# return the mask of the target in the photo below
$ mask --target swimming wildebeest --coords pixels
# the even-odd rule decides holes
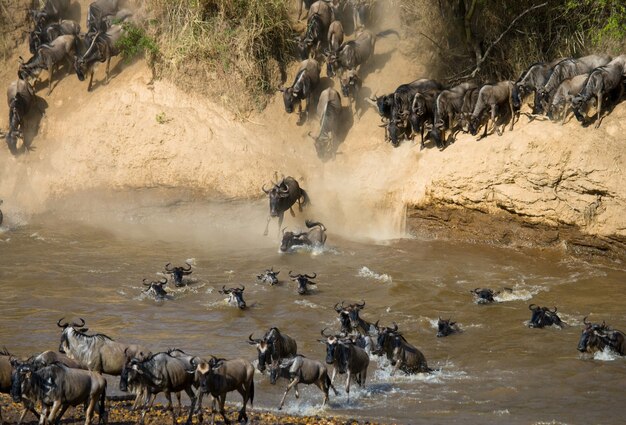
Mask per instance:
[[[555,66],[564,59],[561,58],[547,63],[541,62],[535,63],[528,67],[521,75],[514,85],[512,94],[513,106],[518,111],[525,98],[532,93],[534,93],[533,109],[532,114],[539,114],[543,112],[543,105],[539,93],[539,89],[545,85]]]
[[[251,334],[250,334],[248,343],[256,346],[258,354],[258,366],[259,371],[264,372],[267,365],[271,364],[274,361],[278,361],[282,359],[295,356],[297,352],[297,344],[294,339],[280,332],[278,328],[272,326],[261,339],[253,339]]]
[[[278,231],[281,228],[285,211],[289,210],[292,216],[295,216],[292,207],[297,201],[299,210],[302,213],[302,207],[310,203],[308,195],[304,189],[300,187],[298,183],[294,178],[289,176],[284,178],[278,183],[274,184],[272,188],[267,191],[263,185],[262,189],[269,197],[269,201],[270,213],[268,217],[264,234],[267,235],[269,223],[272,217],[278,217]]]
[[[359,313],[365,306],[365,300],[360,303],[349,304],[348,306],[344,306],[344,301],[342,301],[341,305],[336,304],[334,308],[339,315],[339,318],[342,325],[341,331],[347,334],[357,332],[363,335],[372,335],[377,333],[377,329],[376,325],[361,318]]]
[[[7,92],[7,102],[9,109],[9,129],[5,137],[6,142],[10,151],[13,155],[17,155],[17,138],[23,138],[25,123],[25,117],[36,100],[33,88],[26,80],[19,79],[10,83]],[[0,213],[0,223],[2,222]]]
[[[167,297],[167,291],[162,287],[168,282],[167,278],[163,278],[160,282],[154,281],[147,282],[147,279],[143,279],[143,285],[147,287],[143,292],[146,293],[151,294],[157,298],[163,299]]]
[[[151,353],[148,349],[140,345],[132,344],[128,345],[114,341],[106,335],[102,334],[88,335],[84,333],[84,329],[80,329],[85,325],[85,321],[81,319],[82,324],[72,323],[61,323],[63,319],[61,319],[57,322],[57,326],[63,329],[59,348],[59,352],[63,353],[72,359],[78,362],[89,370],[110,375],[120,375],[125,364],[127,354],[139,359],[147,358]]]
[[[87,17],[87,34],[93,34],[99,32],[99,31],[106,32],[108,28],[107,29],[105,18],[115,14],[118,8],[118,0],[97,0],[89,5]]]
[[[304,115],[305,119],[308,117],[309,108],[312,103],[312,95],[320,80],[320,67],[318,62],[314,59],[307,59],[302,62],[297,72],[293,83],[291,87],[277,89],[283,93],[283,99],[286,112],[290,114],[294,111],[294,108],[297,104],[299,112],[299,120],[301,120],[303,115],[301,101],[306,100]]]
[[[343,374],[347,372],[347,377],[345,389],[349,401],[350,383],[353,377],[359,386],[364,386],[366,381],[367,371],[369,364],[369,357],[365,350],[357,346],[349,339],[345,338],[341,338],[337,335],[326,335],[322,329],[321,334],[325,339],[318,341],[326,345],[326,364],[332,364],[334,368],[331,379],[333,383],[336,373]]]
[[[335,140],[340,122],[340,118],[342,109],[341,98],[338,92],[330,86],[321,93],[318,102],[317,111],[320,121],[320,126],[318,135],[314,137],[309,131],[308,135],[314,140],[314,144],[318,157],[322,159],[328,158],[334,151],[335,144]]]
[[[498,127],[496,118],[499,113],[505,113],[504,108],[508,107],[510,112],[510,130],[513,130],[515,115],[512,99],[513,82],[509,81],[503,81],[493,85],[486,85],[482,86],[479,92],[476,105],[470,119],[469,129],[471,134],[475,136],[478,132],[484,114],[490,109],[490,115],[488,115],[485,124],[485,129],[482,137],[486,137],[489,129],[489,122],[492,121],[494,128],[498,135],[502,135],[502,131]]]
[[[290,278],[298,284],[297,290],[298,294],[303,295],[307,294],[308,290],[307,285],[316,285],[316,283],[311,280],[316,278],[316,272],[311,276],[307,274],[300,274],[292,275],[291,270],[289,273]]]
[[[171,263],[167,263],[165,266],[165,272],[172,275],[175,285],[175,286],[179,287],[184,286],[183,277],[192,274],[192,266],[186,262],[187,268],[183,266],[171,267]]]
[[[42,69],[46,69],[48,72],[49,85],[47,94],[50,95],[52,88],[53,75],[54,71],[65,58],[70,66],[70,70],[72,61],[74,58],[77,37],[73,35],[61,35],[48,44],[44,44],[39,47],[35,56],[25,63],[21,61],[18,72],[18,76],[23,80],[30,79],[38,79]]]
[[[53,423],[58,423],[67,409],[71,406],[85,405],[85,425],[90,425],[95,406],[98,402],[100,423],[106,423],[106,416],[105,403],[107,383],[100,373],[70,368],[60,363],[55,363],[37,370],[27,362],[17,366],[14,376],[11,394],[14,402],[20,402],[25,386],[28,393],[35,394],[42,406],[41,418],[40,423],[47,421]]]
[[[280,248],[280,252],[287,252],[293,250],[294,248],[306,246],[315,247],[323,247],[327,238],[325,226],[319,222],[314,222],[310,220],[306,220],[305,223],[310,230],[297,233],[289,231],[284,232]]]
[[[626,63],[626,55],[622,55],[604,66],[599,67],[592,70],[587,79],[581,92],[572,100],[572,104],[576,118],[583,123],[586,120],[582,114],[590,99],[595,98],[597,111],[595,128],[598,128],[601,122],[602,114],[602,106],[603,98],[613,91],[618,91],[617,99],[619,100],[623,94],[624,90],[623,80],[626,75],[625,69]]]
[[[476,288],[470,291],[470,293],[474,294],[475,298],[477,304],[486,304],[495,302],[494,297],[498,295],[502,291],[494,291],[488,288]]]
[[[608,347],[610,349],[620,355],[626,355],[626,338],[624,333],[618,330],[612,329],[603,322],[602,324],[594,324],[586,321],[587,317],[586,316],[583,320],[585,327],[582,332],[577,349],[581,352],[588,352],[593,353],[596,351],[601,351]]]
[[[569,109],[572,105],[572,100],[581,92],[588,77],[588,74],[583,74],[565,80],[560,84],[553,97],[548,112],[549,119],[556,119],[559,114],[561,114],[561,125],[563,125],[568,114]]]
[[[456,322],[451,322],[451,318],[446,320],[440,318],[439,316],[437,325],[438,327],[438,331],[436,335],[438,337],[444,337],[461,332]]]
[[[240,309],[245,309],[247,305],[243,298],[243,293],[245,289],[245,285],[240,288],[230,288],[226,289],[224,284],[222,290],[217,291],[221,294],[228,295],[227,303]]]
[[[329,400],[329,390],[331,387],[337,396],[337,391],[332,384],[325,365],[319,361],[309,359],[301,355],[297,355],[294,357],[273,362],[270,366],[270,382],[273,386],[279,377],[287,379],[289,383],[282,398],[278,409],[281,410],[283,406],[288,392],[295,386],[296,398],[299,398],[298,385],[300,383],[307,385],[314,384],[319,387],[324,394],[322,406],[323,408]]]
[[[374,34],[370,31],[364,30],[353,40],[346,42],[335,52],[328,52],[327,57],[327,72],[328,76],[333,76],[340,73],[344,70],[356,69],[367,62],[373,54],[377,38],[384,37],[391,34],[400,35],[394,30],[387,30]]]
[[[111,58],[119,54],[119,49],[117,46],[118,41],[124,36],[125,31],[123,25],[113,25],[105,32],[98,32],[94,35],[86,52],[80,57],[77,55],[74,62],[74,68],[80,81],[84,81],[88,73],[89,75],[89,81],[87,89],[90,92],[92,85],[93,77],[95,70],[95,64],[98,62],[106,62],[106,67],[105,84],[109,82],[110,74],[110,64]]]
[[[196,395],[193,391],[193,387],[195,375],[193,370],[187,370],[185,366],[185,361],[164,352],[159,352],[143,360],[139,360],[135,358],[130,361],[130,367],[127,374],[122,375],[120,382],[120,389],[125,392],[129,384],[139,382],[150,390],[154,395],[163,392],[168,402],[165,409],[170,411],[174,425],[177,425],[176,416],[172,404],[171,393],[183,391],[189,396],[191,402],[187,424],[191,424],[191,421],[196,401]],[[148,402],[143,407],[139,423],[143,424],[149,407]]]
[[[268,283],[272,286],[273,286],[279,283],[277,275],[281,272],[279,271],[273,271],[273,267],[269,269],[266,269],[262,274],[258,275],[257,274],[257,279],[262,282],[264,283]]]
[[[243,404],[239,412],[237,421],[243,421],[247,424],[248,418],[246,412],[246,406],[249,400],[251,406],[253,405],[254,395],[254,367],[249,361],[242,359],[236,359],[228,360],[212,357],[209,361],[198,364],[196,369],[200,374],[200,390],[206,394],[211,394],[213,398],[212,409],[212,423],[214,423],[215,413],[215,402],[219,401],[219,411],[227,425],[232,422],[225,415],[225,411],[224,406],[227,393],[233,391],[238,391],[241,395],[243,399]]]
[[[398,327],[395,323],[393,328],[386,327],[378,328],[378,336],[377,340],[378,350],[374,353],[380,356],[384,354],[394,367],[391,374],[393,375],[399,369],[407,374],[422,373],[429,373],[433,371],[427,364],[425,357],[421,351],[407,342],[403,335],[398,331]]]
[[[546,307],[541,307],[534,304],[530,304],[529,309],[532,313],[528,326],[532,328],[542,328],[548,326],[555,325],[562,328],[564,324],[561,320],[556,313],[557,309],[555,306],[553,311]]]

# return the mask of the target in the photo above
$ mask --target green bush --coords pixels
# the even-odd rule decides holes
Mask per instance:
[[[141,54],[144,54],[151,59],[155,57],[158,53],[158,48],[155,40],[151,37],[147,35],[145,30],[133,23],[125,22],[122,25],[124,29],[124,34],[117,43],[116,46],[120,51],[121,56],[128,61]]]

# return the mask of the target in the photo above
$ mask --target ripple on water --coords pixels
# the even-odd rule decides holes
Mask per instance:
[[[391,283],[392,281],[392,277],[387,274],[379,274],[373,271],[364,265],[359,271],[357,275],[359,277],[377,280],[386,283]]]

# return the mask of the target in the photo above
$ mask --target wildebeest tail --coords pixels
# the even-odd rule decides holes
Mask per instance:
[[[311,228],[316,226],[320,226],[324,232],[326,229],[324,225],[320,222],[318,222],[310,220],[306,219],[308,220],[305,220],[305,226],[306,224],[307,228]]]
[[[301,196],[303,199],[302,206],[305,206],[310,204],[311,202],[309,197],[307,193],[304,189],[301,188]]]
[[[254,393],[254,380],[252,380],[250,388],[250,395],[249,399],[250,403],[250,407],[253,407]]]
[[[392,29],[388,29],[380,32],[376,34],[376,38],[380,38],[385,37],[392,34],[396,35],[399,39],[400,35],[397,31]]]

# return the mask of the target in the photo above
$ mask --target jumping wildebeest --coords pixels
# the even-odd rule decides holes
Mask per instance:
[[[118,8],[118,0],[97,0],[92,3],[89,6],[87,17],[87,33],[91,34],[99,32],[106,32],[107,30],[105,19],[107,16],[114,15]]]
[[[162,287],[168,282],[167,278],[163,278],[160,282],[153,281],[147,282],[147,279],[143,278],[143,285],[147,287],[143,292],[148,294],[152,294],[154,297],[158,298],[163,299],[167,297],[167,291]]]
[[[330,86],[321,93],[317,107],[317,111],[320,121],[320,127],[318,135],[314,137],[309,131],[309,135],[315,142],[314,144],[318,157],[322,159],[326,158],[334,152],[335,143],[335,139],[340,122],[340,117],[342,109],[341,98],[338,92]]]
[[[548,326],[555,325],[561,328],[565,325],[561,320],[556,313],[558,308],[554,307],[552,311],[545,307],[536,306],[535,304],[530,304],[529,309],[532,313],[528,326],[532,328],[542,328]]]
[[[245,285],[240,288],[232,288],[226,289],[224,284],[222,290],[217,291],[221,294],[228,295],[227,303],[240,309],[246,309],[246,303],[243,298],[243,293],[245,289]]]
[[[534,92],[533,114],[539,114],[543,112],[543,106],[539,94],[539,89],[545,85],[555,66],[564,59],[561,58],[547,63],[540,62],[535,63],[528,67],[521,75],[515,84],[512,93],[513,107],[518,111],[523,101],[529,94]]]
[[[538,89],[539,96],[544,103],[548,104],[554,93],[563,80],[583,74],[588,74],[595,68],[608,64],[612,57],[605,55],[590,55],[577,59],[571,58],[563,59],[555,65],[547,81],[544,86]]]
[[[447,138],[445,133],[446,129],[453,133],[457,130],[458,118],[462,113],[466,94],[477,87],[475,83],[463,83],[446,90],[442,90],[437,96],[435,101],[434,116],[433,120],[434,122],[433,126],[438,130],[441,141],[441,145],[437,145],[438,149],[446,145]],[[473,107],[469,112],[473,112]],[[471,102],[471,97],[468,101]]]
[[[268,231],[269,222],[272,217],[278,217],[278,231],[281,228],[285,211],[289,210],[292,216],[295,216],[292,207],[297,201],[299,209],[302,213],[302,207],[310,203],[308,195],[304,189],[300,187],[297,181],[292,177],[285,177],[280,182],[275,184],[270,190],[266,190],[263,185],[262,189],[269,197],[270,213],[268,217],[264,234],[267,235]]]
[[[312,101],[312,96],[313,92],[319,83],[320,77],[320,67],[318,62],[314,59],[307,59],[302,62],[295,77],[294,82],[291,87],[277,89],[283,93],[283,99],[286,112],[290,114],[292,113],[296,104],[299,110],[299,120],[302,120],[302,108],[301,101],[306,99],[305,112],[305,120],[308,115],[309,108]]]
[[[513,83],[510,81],[503,81],[493,85],[488,84],[481,87],[476,105],[470,119],[469,129],[471,134],[475,136],[478,132],[483,115],[489,108],[491,112],[487,117],[483,137],[487,136],[490,119],[493,123],[494,129],[498,135],[502,135],[502,131],[498,128],[496,120],[499,110],[508,106],[511,115],[510,120],[510,131],[513,130],[515,115],[512,100],[512,95]]]
[[[93,76],[95,71],[94,66],[97,62],[106,62],[105,84],[109,82],[110,74],[110,64],[111,58],[119,54],[119,49],[116,45],[118,41],[122,38],[125,32],[123,26],[119,25],[113,25],[105,32],[98,32],[94,35],[89,47],[85,53],[80,57],[77,55],[74,62],[74,66],[77,76],[80,81],[84,81],[88,72],[90,76],[87,90],[90,91],[92,86]]]
[[[452,322],[451,319],[444,320],[439,317],[438,320],[438,331],[436,335],[438,337],[445,337],[455,333],[459,333],[460,330],[456,322]]]
[[[358,75],[357,70],[348,70],[341,75],[339,79],[341,87],[342,94],[348,99],[349,103],[350,111],[355,115],[358,121],[359,114],[357,114],[358,100],[359,91],[361,90],[362,86],[362,79]]]
[[[310,230],[303,232],[296,233],[289,231],[284,232],[280,248],[280,252],[287,252],[292,250],[297,247],[309,246],[312,247],[323,247],[327,238],[326,233],[326,229],[323,223],[306,220],[305,223]]]
[[[175,286],[179,287],[184,286],[183,277],[192,274],[192,266],[186,262],[187,268],[183,266],[171,267],[171,263],[167,263],[165,266],[165,272],[172,275],[175,285]]]
[[[133,344],[128,345],[116,342],[104,334],[87,335],[81,330],[85,323],[83,319],[80,319],[83,324],[75,324],[61,323],[62,319],[57,322],[57,326],[63,329],[60,342],[59,351],[84,366],[89,370],[112,375],[120,375],[123,368],[126,362],[126,354],[139,359],[143,359],[152,354],[149,350],[139,345]]]
[[[250,333],[248,344],[256,346],[258,353],[258,366],[259,371],[264,372],[267,366],[273,362],[289,357],[295,356],[297,352],[297,344],[295,340],[287,335],[281,333],[279,329],[275,327],[271,327],[265,334],[262,339],[253,339]]]
[[[61,35],[49,43],[41,45],[37,51],[37,54],[26,63],[21,62],[18,71],[18,75],[21,79],[25,80],[29,78],[38,79],[40,73],[42,69],[47,69],[49,81],[48,96],[52,90],[53,72],[59,65],[63,59],[66,59],[71,66],[75,51],[77,37],[74,35]]]
[[[469,291],[475,296],[475,300],[477,304],[486,304],[495,302],[494,297],[498,295],[502,291],[494,291],[488,288],[474,288],[476,289]]]
[[[326,355],[326,363],[334,365],[331,381],[333,383],[336,373],[343,374],[347,372],[347,377],[345,389],[349,401],[350,383],[353,377],[359,386],[364,386],[366,381],[367,371],[369,364],[369,357],[365,350],[357,346],[349,339],[341,338],[336,335],[325,335],[323,329],[320,334],[326,339],[318,341],[326,345],[327,350]]]
[[[586,317],[582,320],[585,326],[583,330],[577,347],[580,352],[588,352],[592,353],[596,351],[602,351],[607,347],[620,355],[626,355],[626,338],[624,333],[618,330],[613,330],[603,322],[601,325],[587,322]]]
[[[61,20],[63,14],[68,8],[71,0],[47,0],[41,10],[31,10],[30,12],[36,28],[42,28],[49,22]]]
[[[339,74],[344,70],[356,69],[367,62],[373,54],[377,38],[384,37],[391,34],[394,34],[399,37],[398,31],[392,30],[387,30],[374,34],[370,31],[364,30],[353,40],[346,42],[335,52],[330,52],[327,56],[327,72],[328,76]]]
[[[262,282],[264,283],[268,283],[272,286],[276,285],[279,281],[277,275],[281,272],[279,271],[273,271],[273,267],[269,269],[266,269],[262,274],[258,275],[257,274],[257,279]]]
[[[254,395],[254,367],[249,361],[242,359],[225,360],[212,357],[209,361],[198,364],[196,370],[201,374],[200,379],[200,390],[204,393],[213,395],[212,412],[212,423],[214,423],[215,413],[215,402],[219,401],[219,411],[223,418],[226,425],[232,423],[226,418],[225,413],[224,405],[227,393],[233,391],[238,391],[241,395],[243,399],[243,404],[239,412],[237,421],[244,420],[247,424],[248,418],[246,412],[246,406],[249,400],[251,406],[253,405]]]
[[[33,366],[26,363],[18,366],[14,375],[11,393],[14,402],[20,402],[22,398],[23,387],[30,387],[30,392],[36,395],[43,408],[41,414],[44,418],[39,423],[50,422],[59,423],[66,410],[71,406],[85,405],[85,425],[90,425],[95,406],[99,401],[99,411],[100,423],[106,423],[106,414],[105,405],[107,382],[100,374],[94,372],[70,368],[60,363],[55,363],[35,371]]]
[[[13,155],[17,155],[17,139],[23,137],[25,123],[24,119],[35,101],[35,95],[33,87],[25,80],[19,79],[10,84],[7,90],[7,103],[9,107],[9,130],[5,137],[6,142],[10,151]]]
[[[321,362],[309,359],[301,355],[297,355],[294,357],[273,362],[270,366],[270,382],[273,386],[279,377],[287,379],[289,383],[282,398],[278,409],[282,410],[287,394],[291,388],[295,387],[296,398],[299,398],[298,385],[300,383],[307,385],[313,384],[317,385],[324,394],[322,406],[323,408],[329,400],[329,389],[332,388],[336,395],[338,394],[330,379],[325,365]]]
[[[394,328],[387,327],[379,328],[377,341],[378,349],[375,353],[380,356],[384,354],[394,367],[391,374],[392,376],[399,369],[407,374],[420,373],[429,373],[434,370],[428,367],[427,362],[423,353],[415,347],[408,343],[402,334],[398,330],[397,324],[394,323]]]
[[[196,401],[196,396],[193,391],[193,387],[195,376],[193,370],[188,371],[185,366],[185,361],[164,352],[153,354],[142,361],[135,358],[131,360],[129,373],[123,375],[120,381],[120,389],[125,392],[129,384],[139,381],[154,394],[163,392],[168,402],[165,409],[170,411],[174,425],[177,423],[176,418],[172,404],[171,393],[176,392],[185,391],[190,398],[191,402],[187,424],[191,424],[191,421]],[[143,424],[149,407],[147,403],[143,407],[139,423]]]
[[[334,52],[338,51],[340,47],[343,43],[344,37],[344,30],[342,25],[340,21],[334,19],[331,23],[328,29],[328,46],[330,51]]]
[[[561,125],[564,124],[573,100],[575,96],[581,92],[588,77],[588,74],[583,74],[565,80],[560,84],[553,97],[548,112],[549,119],[556,119],[557,115],[561,114]]]
[[[316,285],[316,282],[314,282],[310,279],[315,279],[316,273],[311,276],[307,274],[302,274],[292,275],[291,270],[289,273],[290,278],[298,284],[297,291],[299,295],[304,295],[308,293],[307,285]]]
[[[625,74],[625,67],[626,55],[623,55],[615,59],[608,64],[594,69],[589,75],[580,94],[575,97],[572,101],[574,112],[579,121],[584,122],[585,118],[582,114],[587,104],[591,98],[595,98],[597,111],[595,128],[598,128],[601,122],[602,108],[602,104],[603,98],[611,92],[617,90],[619,94],[616,98],[620,99],[624,91],[624,87],[623,83]]]

